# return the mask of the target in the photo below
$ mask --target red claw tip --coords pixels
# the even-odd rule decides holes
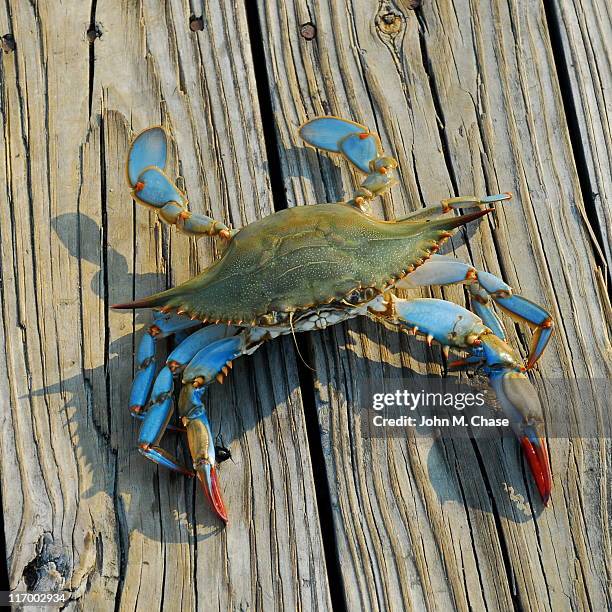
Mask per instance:
[[[207,481],[206,475],[200,471],[197,472],[198,478],[203,489],[206,497],[214,513],[226,524],[228,523],[228,517],[226,508],[222,498],[217,473],[215,467],[210,467],[210,487]]]
[[[527,436],[523,436],[520,440],[525,456],[529,465],[544,506],[547,506],[550,498],[552,487],[552,478],[546,442],[542,437],[538,439],[539,444],[534,445]]]

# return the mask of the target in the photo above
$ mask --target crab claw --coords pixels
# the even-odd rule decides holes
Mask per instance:
[[[216,468],[217,462],[216,451],[209,421],[202,400],[203,388],[194,386],[186,383],[181,390],[179,398],[179,412],[182,416],[181,420],[186,429],[188,446],[193,462],[193,467],[207,499],[212,510],[224,523],[228,522],[227,510],[223,501]]]
[[[533,476],[542,499],[544,506],[548,505],[552,488],[552,477],[550,469],[547,446],[544,438],[534,436],[524,435],[520,440],[523,451],[528,462]]]
[[[525,374],[514,369],[503,369],[489,371],[489,379],[504,412],[509,419],[512,428],[518,437],[544,505],[548,504],[552,488],[552,477],[546,441],[540,432],[542,425],[540,403],[535,389]]]
[[[221,494],[217,472],[214,466],[207,464],[197,469],[197,476],[207,499],[211,507],[219,518],[226,523],[228,522],[228,517],[226,508],[223,500]]]

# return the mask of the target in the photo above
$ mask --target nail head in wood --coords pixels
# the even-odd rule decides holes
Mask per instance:
[[[95,25],[90,26],[86,33],[89,43],[94,43],[96,39],[101,37],[102,36],[102,32],[98,24],[93,24]]]
[[[202,31],[204,28],[204,24],[202,16],[198,17],[194,16],[193,14],[190,18],[189,24],[190,30],[195,32],[198,31]]]
[[[312,40],[316,37],[317,33],[316,26],[312,22],[308,22],[301,25],[300,29],[300,33],[302,37],[306,40]]]

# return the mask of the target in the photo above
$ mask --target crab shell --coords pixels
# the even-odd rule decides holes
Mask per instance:
[[[371,299],[423,263],[451,235],[450,230],[487,213],[490,209],[463,216],[421,221],[382,221],[367,215],[348,202],[289,208],[275,213],[243,228],[235,235],[220,258],[196,277],[174,288],[134,302],[116,306],[122,308],[159,308],[166,311],[174,310],[202,320],[250,325],[274,325],[281,314],[298,313],[332,302],[357,303]]]

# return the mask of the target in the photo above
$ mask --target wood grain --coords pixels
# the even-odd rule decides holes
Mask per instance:
[[[223,2],[205,0],[56,2],[8,0],[0,6],[0,35],[11,34],[16,48],[4,47],[0,69],[0,419],[0,478],[11,589],[68,589],[71,608],[138,610],[346,609],[351,610],[607,609],[612,606],[610,534],[611,467],[609,395],[612,315],[597,247],[610,262],[609,14],[606,3],[560,0],[546,13],[542,2],[433,0],[421,4],[410,0]],[[134,350],[150,315],[113,312],[108,305],[180,283],[198,273],[219,254],[216,242],[187,240],[129,199],[123,162],[132,133],[161,122],[174,136],[170,173],[187,188],[191,208],[239,227],[282,207],[334,201],[351,195],[357,181],[344,162],[305,149],[296,134],[303,120],[329,112],[365,123],[381,135],[385,149],[399,159],[401,182],[374,210],[388,220],[450,195],[512,191],[516,196],[495,218],[453,238],[452,253],[501,276],[521,294],[550,308],[557,325],[552,344],[532,375],[545,409],[555,484],[551,507],[543,511],[515,440],[434,440],[410,434],[382,439],[365,436],[356,391],[361,380],[401,377],[407,386],[423,385],[423,376],[442,374],[440,351],[362,320],[297,338],[302,355],[314,372],[300,362],[291,339],[279,339],[237,364],[227,384],[210,389],[210,417],[234,459],[221,465],[222,486],[232,522],[222,531],[193,483],[159,469],[136,452],[137,427],[125,406],[134,370]],[[510,342],[525,356],[531,332],[508,324]],[[555,435],[563,420],[599,434],[568,439]],[[461,288],[423,290],[423,294],[465,303]],[[182,457],[182,445],[170,435],[164,443]],[[302,36],[302,25],[313,23],[316,36]]]
[[[610,379],[609,306],[601,286],[589,233],[584,221],[582,195],[575,168],[543,6],[539,3],[457,2],[427,2],[415,13],[406,2],[338,3],[259,2],[287,202],[289,206],[348,197],[356,182],[342,162],[298,148],[297,128],[304,120],[325,112],[360,121],[381,134],[385,149],[399,159],[402,182],[377,211],[389,218],[449,195],[513,191],[516,199],[498,213],[498,228],[486,223],[470,233],[468,245],[453,241],[456,255],[501,276],[521,294],[549,307],[559,327],[533,378],[542,397],[551,430],[551,419],[606,421],[609,409],[600,381]],[[610,458],[609,440],[550,438],[555,487],[552,507],[543,512],[523,466],[514,441],[439,441],[412,438],[383,440],[364,437],[353,384],[357,379],[404,376],[407,385],[417,385],[421,374],[440,370],[424,363],[441,355],[364,322],[353,322],[310,338],[320,430],[332,503],[340,569],[348,609],[549,609],[605,607],[611,602],[603,568],[609,564]],[[510,342],[525,354],[530,334],[510,326]],[[309,42],[299,35],[302,24],[314,23],[318,36]],[[444,297],[462,302],[463,292],[444,289]],[[578,393],[569,380],[584,380]]]
[[[560,70],[566,71],[567,85],[564,91],[567,98],[568,111],[578,139],[578,169],[586,186],[585,204],[593,208],[597,221],[598,239],[608,266],[612,266],[612,216],[610,202],[612,191],[612,137],[610,116],[612,112],[612,15],[609,3],[599,1],[587,2],[561,0],[550,4],[552,19],[551,28],[555,28],[561,43]]]
[[[241,609],[312,609],[328,607],[329,593],[299,383],[290,339],[270,346],[254,358],[237,364],[231,381],[210,393],[210,417],[234,457],[220,471],[231,519],[228,529],[222,530],[192,482],[168,473],[143,459],[136,450],[137,425],[130,417],[126,403],[133,371],[133,350],[150,315],[113,312],[108,305],[184,281],[214,258],[216,245],[206,240],[196,243],[159,224],[157,217],[131,201],[125,180],[124,161],[131,132],[162,122],[175,137],[181,163],[171,169],[185,181],[193,210],[206,211],[237,228],[273,210],[246,17],[243,5],[207,3],[201,7],[204,30],[193,32],[189,26],[190,7],[187,2],[139,3],[98,0],[92,7],[84,3],[6,3],[0,8],[1,30],[13,32],[17,50],[2,56],[2,205],[0,209],[2,301],[0,396],[2,400],[2,492],[11,589],[67,588],[77,605],[85,609]],[[86,35],[93,17],[101,35],[90,43]],[[168,444],[181,452],[171,435]]]

